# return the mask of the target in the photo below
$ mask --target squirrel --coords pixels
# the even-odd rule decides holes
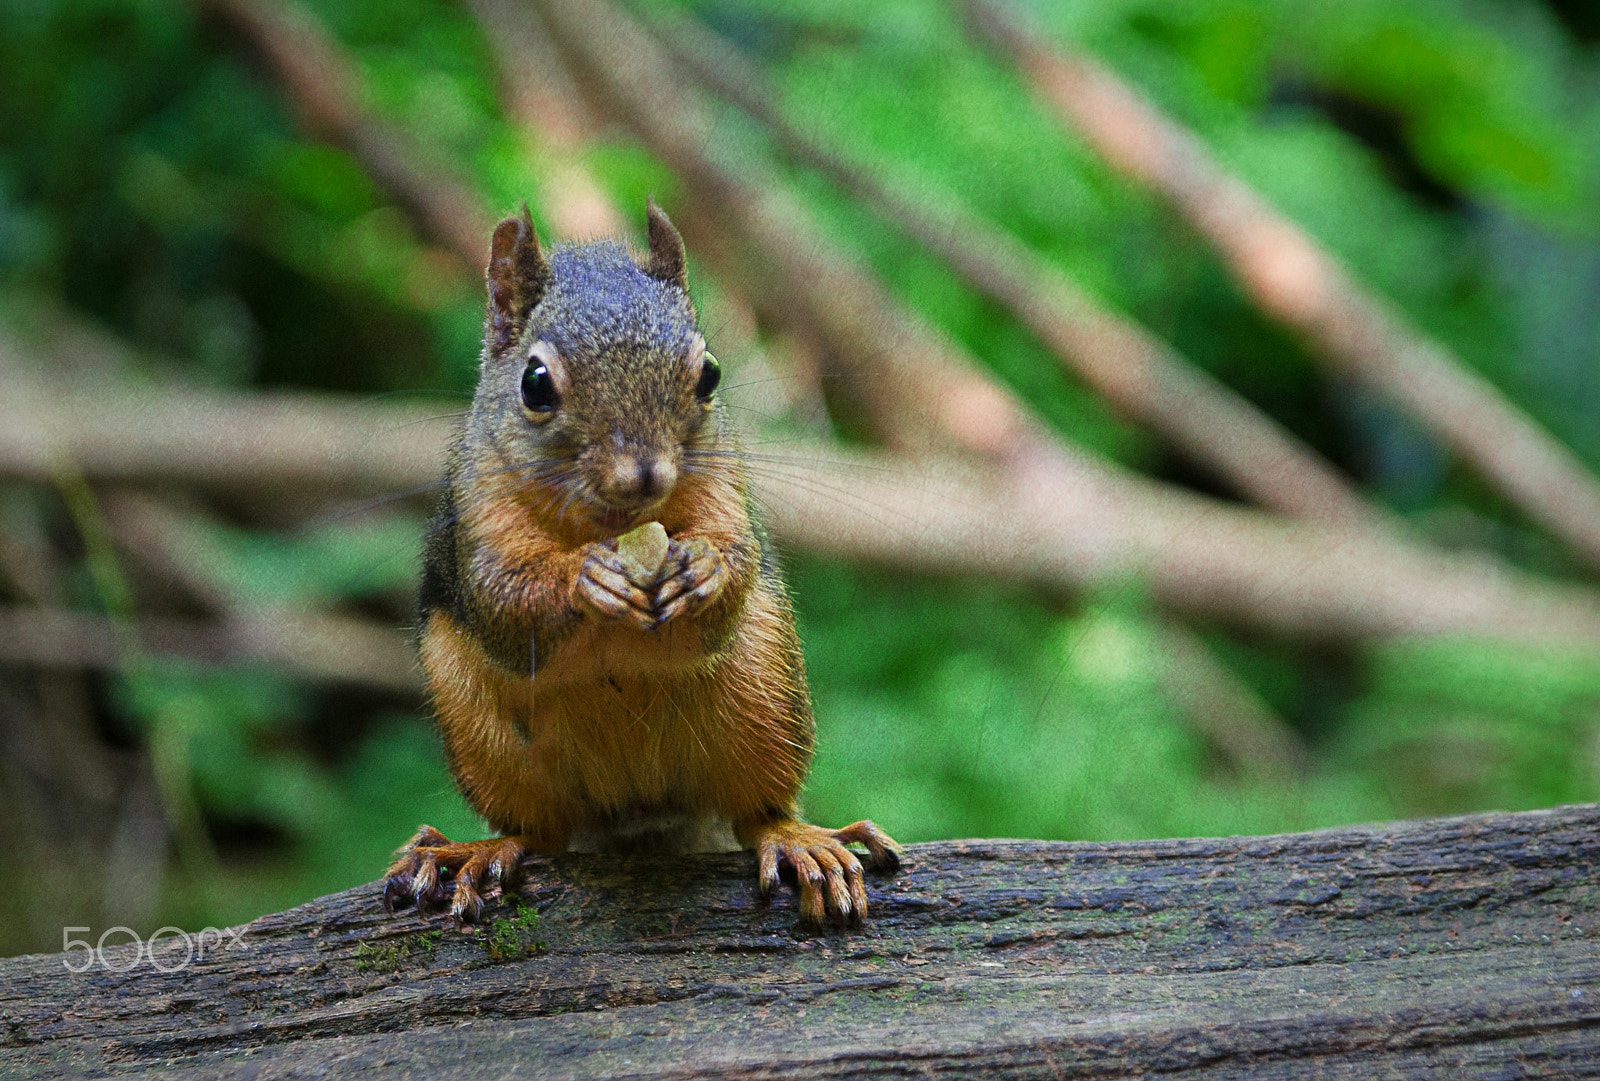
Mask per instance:
[[[756,850],[760,893],[769,897],[784,865],[795,871],[804,923],[858,923],[868,913],[859,843],[868,866],[893,871],[900,859],[898,844],[868,820],[833,831],[803,822],[797,801],[815,742],[811,704],[793,614],[771,547],[752,514],[746,460],[717,392],[721,369],[696,327],[681,236],[653,199],[647,201],[648,252],[636,257],[615,240],[541,248],[528,208],[494,228],[486,274],[488,299],[478,389],[450,450],[444,491],[427,535],[419,608],[420,658],[449,767],[468,803],[500,836],[457,844],[425,825],[396,854],[383,891],[386,906],[447,907],[458,924],[479,918],[486,893],[507,888],[524,852]]]

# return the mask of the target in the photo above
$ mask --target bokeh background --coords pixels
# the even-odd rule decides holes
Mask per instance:
[[[689,239],[693,289],[790,573],[816,701],[820,742],[806,807],[817,822],[870,816],[903,841],[969,836],[1109,839],[1272,831],[1600,799],[1600,501],[1600,10],[1586,0],[1116,0],[981,6],[922,0],[581,4],[508,0],[0,0],[0,824],[13,868],[0,895],[0,953],[61,949],[62,926],[222,926],[372,879],[418,823],[479,835],[441,760],[407,644],[419,545],[444,440],[475,379],[488,229],[525,199],[547,241],[605,233],[641,241],[645,196],[654,193]]]

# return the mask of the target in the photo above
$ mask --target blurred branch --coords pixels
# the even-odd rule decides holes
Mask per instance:
[[[166,501],[139,491],[119,489],[106,493],[102,498],[117,544],[148,572],[158,577],[164,594],[174,584],[214,615],[228,615],[235,606],[235,583],[219,580],[215,560],[206,557],[215,547],[203,533],[216,522],[202,519],[186,507],[184,511],[177,510]]]
[[[0,419],[0,475],[48,483],[64,460],[94,479],[179,481],[225,488],[269,486],[280,492],[388,492],[438,482],[446,432],[453,417],[434,405],[389,406],[378,411],[354,398],[342,400],[331,395],[265,394],[252,397],[163,386],[141,386],[119,379],[115,409],[93,404],[114,377],[106,370],[81,379],[39,380],[25,373],[58,369],[35,361],[13,340],[0,333],[0,382],[10,407]]]
[[[209,513],[146,494],[119,488],[102,499],[118,544],[167,584],[178,584],[215,613],[220,626],[267,643],[262,649],[294,660],[291,667],[307,670],[297,651],[271,639],[281,626],[296,639],[309,635],[314,650],[320,640],[342,634],[341,628],[355,628],[356,639],[325,659],[340,680],[408,691],[422,686],[413,670],[413,653],[401,626],[304,608],[259,603],[243,586],[237,562],[221,555],[216,539],[224,526]],[[377,665],[366,678],[349,678],[366,655]]]
[[[693,206],[678,221],[702,256],[733,261],[727,253],[737,250],[742,279],[758,283],[750,292],[765,313],[822,345],[829,391],[848,397],[877,440],[901,449],[961,448],[983,457],[1060,445],[1023,417],[1012,394],[981,373],[948,336],[889,297],[871,271],[827,243],[780,179],[757,160],[739,160],[737,168],[727,162],[734,149],[715,139],[708,113],[685,86],[680,72],[647,34],[610,4],[550,0],[537,8],[579,80],[637,133],[649,148],[684,180]]]
[[[524,137],[540,181],[540,210],[559,238],[615,237],[626,233],[624,218],[583,160],[583,151],[598,121],[569,84],[564,65],[536,20],[528,18],[526,4],[510,0],[466,0],[466,5],[484,28],[484,36],[495,55],[508,112]]]
[[[1041,460],[982,469],[960,460],[873,454],[852,456],[822,447],[789,446],[785,457],[753,456],[755,488],[779,541],[847,558],[940,574],[986,575],[1076,591],[1140,577],[1164,608],[1294,637],[1341,639],[1413,634],[1470,634],[1600,649],[1600,594],[1580,587],[1554,585],[1484,558],[1436,552],[1366,531],[1289,521],[1234,507],[1092,463]],[[375,403],[322,405],[310,396],[263,403],[217,393],[149,393],[126,408],[106,378],[82,387],[65,382],[46,389],[0,364],[0,392],[13,407],[0,416],[0,477],[37,480],[39,449],[20,456],[14,448],[32,444],[33,403],[47,402],[57,422],[44,442],[51,460],[69,460],[89,480],[198,481],[239,494],[257,495],[265,484],[291,485],[297,493],[377,491],[436,483],[448,436],[445,423],[419,425],[410,407]],[[409,679],[410,658],[398,633],[380,632],[356,619],[265,613],[216,626],[159,623],[153,649],[183,654],[224,639],[248,656],[280,658],[300,671],[338,673],[396,688]],[[112,627],[97,616],[83,624],[58,622],[68,649],[109,658]],[[18,633],[6,637],[17,659],[47,660],[51,653],[20,632],[36,620],[78,620],[78,613],[34,615],[15,609]],[[251,453],[190,435],[196,424],[251,432]],[[347,633],[358,645],[345,661],[338,644]]]
[[[1569,645],[1590,654],[1600,649],[1600,591],[1541,580],[1484,557],[1439,552],[1372,533],[1271,517],[1109,470],[1068,483],[1029,473],[974,469],[960,462],[878,455],[851,456],[819,448],[781,467],[757,467],[757,490],[775,534],[786,543],[847,558],[935,574],[986,575],[1076,591],[1131,580],[1141,580],[1154,599],[1170,610],[1302,639],[1327,640],[1446,634]]]
[[[309,130],[348,149],[436,243],[442,244],[475,274],[487,258],[487,239],[493,224],[470,187],[401,132],[372,118],[364,107],[361,74],[309,13],[294,3],[265,0],[201,0],[202,7],[220,16],[251,43],[278,78]]]
[[[1248,294],[1268,313],[1300,332],[1315,345],[1317,356],[1387,396],[1470,462],[1530,516],[1574,548],[1588,563],[1600,568],[1600,484],[1575,456],[1445,347],[1416,330],[1393,305],[1356,280],[1343,264],[1216,161],[1200,139],[1166,116],[1116,74],[1087,55],[1057,44],[1048,46],[1009,9],[986,0],[964,0],[974,28],[1020,67],[1037,92],[1115,168],[1164,196],[1219,250]]]
[[[1327,462],[1276,422],[1130,320],[1107,310],[1064,274],[1006,232],[988,224],[935,186],[903,176],[889,180],[882,164],[869,168],[851,161],[790,121],[777,106],[761,72],[716,35],[678,11],[650,6],[648,20],[666,46],[708,85],[765,124],[794,156],[826,174],[957,269],[968,281],[1009,307],[1068,366],[1124,414],[1162,436],[1195,461],[1259,504],[1299,517],[1329,521],[1374,522],[1378,514]]]
[[[414,669],[414,657],[403,632],[351,617],[279,612],[257,618],[214,622],[143,615],[130,627],[113,618],[74,610],[0,607],[0,664],[36,666],[49,669],[74,668],[115,669],[122,663],[124,637],[131,632],[148,654],[216,664],[236,664],[242,659],[280,666],[308,678],[369,687],[391,694],[416,695],[422,684]]]
[[[67,381],[48,386],[30,381],[11,344],[0,340],[0,383],[8,400],[20,407],[0,429],[0,475],[38,481],[41,468],[58,477],[66,469],[85,480],[184,480],[254,494],[264,487],[342,492],[413,483],[417,474],[437,472],[446,426],[434,423],[417,435],[407,407],[386,406],[387,420],[367,406],[321,402],[308,396],[261,401],[236,395],[147,391],[131,395],[105,364],[90,390]],[[180,578],[189,591],[222,611],[218,620],[175,619],[134,613],[129,603],[111,617],[48,606],[0,608],[0,662],[52,668],[124,668],[131,652],[221,664],[245,659],[277,665],[313,679],[372,687],[393,694],[414,694],[421,689],[405,631],[350,616],[247,607],[203,575],[192,557],[192,526],[153,498],[122,492],[104,499],[108,532],[147,564]],[[93,426],[72,422],[108,384],[118,384],[118,409],[99,409]],[[413,426],[405,445],[420,444],[428,452],[410,460],[396,451],[394,433]]]
[[[1239,772],[1256,781],[1277,781],[1298,775],[1305,766],[1306,747],[1295,731],[1254,690],[1222,663],[1199,635],[1182,623],[1169,619],[1160,626],[1162,663],[1161,683],[1189,721]]]

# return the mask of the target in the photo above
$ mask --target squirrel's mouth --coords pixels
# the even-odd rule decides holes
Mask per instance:
[[[642,510],[608,507],[604,507],[592,512],[591,519],[607,534],[621,534],[633,525],[641,516]]]

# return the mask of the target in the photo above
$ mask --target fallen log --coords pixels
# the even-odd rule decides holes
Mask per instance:
[[[577,855],[527,859],[520,904],[496,904],[486,925],[463,932],[415,914],[386,915],[373,883],[206,937],[166,935],[142,952],[132,943],[0,961],[0,1076],[161,1074],[171,1078],[409,1075],[503,1076],[519,1068],[541,1076],[900,1076],[1454,1077],[1591,1076],[1600,1065],[1600,804],[1263,837],[1100,843],[966,841],[911,845],[905,871],[869,882],[872,916],[860,932],[802,932],[792,894],[761,904],[747,854],[676,859]]]

